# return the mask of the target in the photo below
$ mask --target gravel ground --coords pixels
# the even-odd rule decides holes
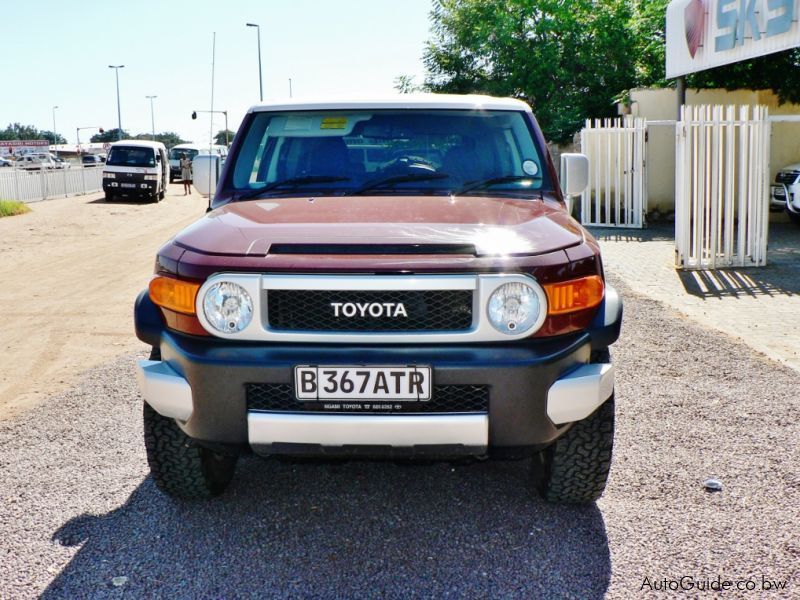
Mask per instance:
[[[729,592],[726,597],[762,596],[762,578],[788,580],[789,588],[766,597],[800,597],[800,428],[797,421],[800,375],[766,359],[725,336],[693,324],[656,302],[626,292],[626,316],[622,340],[616,345],[618,426],[613,470],[606,496],[595,506],[576,508],[551,506],[531,497],[526,488],[528,472],[526,463],[410,466],[383,463],[295,464],[249,459],[242,461],[230,490],[218,501],[195,504],[176,503],[161,495],[148,477],[141,439],[140,407],[130,355],[88,373],[83,383],[16,419],[0,423],[0,598],[66,598],[167,597],[178,598],[311,597],[627,598],[650,594],[644,578],[653,586],[685,576],[703,580],[754,581],[756,592]],[[709,475],[722,479],[723,492],[705,493],[700,482]]]

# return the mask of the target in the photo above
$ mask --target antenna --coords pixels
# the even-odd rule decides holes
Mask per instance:
[[[211,93],[210,127],[209,148],[209,155],[213,157],[212,153],[213,135],[213,125],[214,103],[214,89],[215,67],[215,48],[216,32],[213,32],[212,50]],[[209,210],[211,206],[213,194],[211,190],[211,185],[212,175],[211,171],[212,165],[209,161],[209,182],[208,186],[209,192]]]

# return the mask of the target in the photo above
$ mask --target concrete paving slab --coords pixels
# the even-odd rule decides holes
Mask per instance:
[[[707,327],[725,332],[770,357],[800,371],[800,229],[790,223],[775,223],[770,228],[767,266],[759,268],[738,268],[703,271],[679,271],[674,268],[674,225],[658,225],[642,230],[591,228],[592,233],[601,244],[605,269],[622,278],[631,289],[673,307],[689,318]]]

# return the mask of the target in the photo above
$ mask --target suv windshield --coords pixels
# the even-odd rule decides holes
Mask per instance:
[[[432,193],[509,193],[525,196],[550,185],[543,162],[524,113],[506,111],[444,110],[419,110],[261,112],[253,117],[241,144],[229,182],[242,198],[275,195],[304,195],[317,189],[345,195],[354,193],[385,194]]]
[[[174,160],[178,160],[182,158],[182,154],[186,154],[187,158],[191,160],[198,154],[198,150],[194,149],[182,148],[173,148],[169,154],[169,159]]]
[[[155,167],[155,153],[153,149],[143,147],[113,146],[109,152],[106,164],[110,166],[122,166],[151,167]]]

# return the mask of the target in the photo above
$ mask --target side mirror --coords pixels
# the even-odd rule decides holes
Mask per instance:
[[[571,212],[572,204],[571,197],[580,195],[584,192],[588,185],[589,179],[589,163],[588,159],[585,155],[577,153],[566,153],[561,155],[560,174],[560,180],[562,192],[566,198],[568,211]]]
[[[202,195],[206,197],[211,197],[214,195],[219,177],[220,167],[219,156],[211,154],[198,154],[192,161],[192,181],[195,188]]]

